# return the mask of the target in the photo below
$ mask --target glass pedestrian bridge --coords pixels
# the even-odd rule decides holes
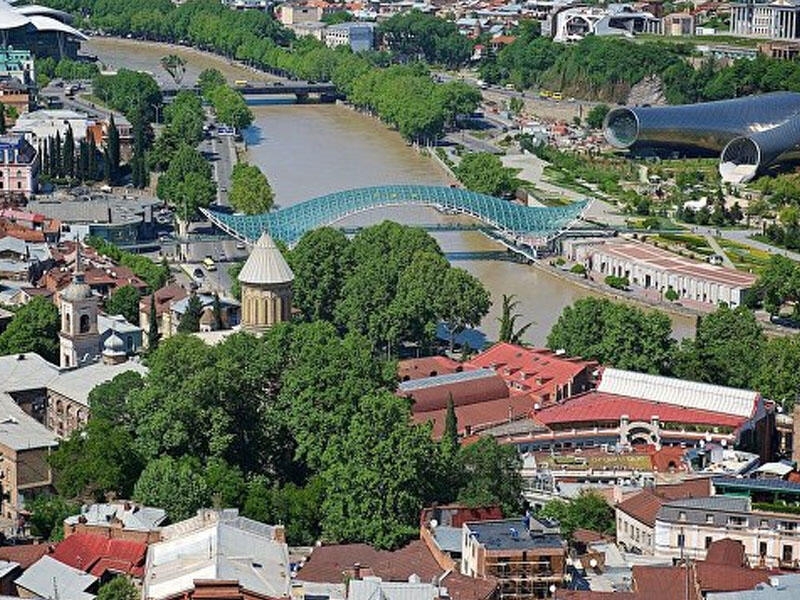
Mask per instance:
[[[242,241],[252,243],[266,230],[273,237],[293,246],[308,231],[334,223],[349,216],[376,208],[403,205],[420,205],[431,206],[444,211],[472,216],[505,236],[524,240],[534,238],[548,241],[570,227],[583,213],[589,202],[581,201],[558,207],[531,207],[474,192],[454,187],[414,185],[386,185],[335,192],[275,211],[256,215],[243,215],[209,209],[200,209],[221,230]]]

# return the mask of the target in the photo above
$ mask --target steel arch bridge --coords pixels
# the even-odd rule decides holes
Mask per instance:
[[[527,239],[534,238],[550,240],[577,220],[588,206],[588,200],[557,207],[530,207],[459,188],[417,185],[386,185],[335,192],[272,212],[249,216],[208,209],[200,209],[219,228],[241,241],[252,243],[266,230],[271,236],[291,245],[297,242],[307,231],[334,223],[346,217],[375,208],[402,205],[425,205],[474,217],[506,236]]]

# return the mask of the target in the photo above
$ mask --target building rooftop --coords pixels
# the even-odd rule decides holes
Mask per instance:
[[[144,567],[147,547],[145,543],[119,539],[110,539],[103,535],[84,533],[74,533],[59,543],[51,556],[62,563],[101,578],[106,572],[121,573],[140,578],[144,575]]]
[[[745,512],[749,511],[751,506],[749,498],[745,497],[721,496],[712,496],[703,498],[690,498],[674,500],[663,503],[665,507],[705,510],[729,511],[734,512]]]
[[[124,529],[136,531],[152,531],[158,528],[166,519],[166,511],[160,508],[154,508],[126,502],[86,505],[82,506],[80,514],[67,517],[64,522],[70,525],[78,524],[82,516],[86,521],[87,526],[108,526],[117,521],[121,522]]]
[[[68,598],[72,600],[93,600],[95,596],[85,591],[97,581],[97,577],[67,565],[45,554],[14,581],[16,585],[45,598]]]
[[[16,451],[20,451],[32,449],[56,447],[58,443],[56,435],[24,411],[14,400],[11,396],[6,393],[0,392],[0,444]]]
[[[19,354],[0,356],[0,392],[11,392],[38,389],[43,389],[60,373],[57,367],[37,354],[28,352]]]
[[[107,364],[99,362],[61,373],[47,386],[49,390],[84,405],[89,406],[88,396],[92,389],[99,384],[109,381],[123,372],[134,371],[142,375],[146,374],[148,370],[144,365],[136,361],[131,360],[118,364]]]
[[[238,275],[238,279],[241,283],[258,285],[269,284],[283,284],[293,282],[294,274],[276,244],[267,232],[263,232],[261,236],[253,246],[250,255]]]
[[[725,476],[713,477],[714,487],[722,489],[771,491],[782,492],[793,491],[800,494],[800,483],[775,478],[765,479],[742,478]]]
[[[401,360],[398,364],[398,378],[402,381],[421,379],[445,374],[458,372],[464,370],[462,363],[444,356],[433,356]]]
[[[550,533],[540,534],[533,532],[529,532],[524,520],[520,519],[506,519],[493,521],[473,522],[466,523],[465,527],[476,537],[479,543],[489,551],[504,550],[523,550],[549,548],[565,548],[566,544],[561,535]],[[532,518],[532,523],[537,520]]]
[[[717,413],[722,413],[747,418],[754,414],[759,397],[758,392],[690,381],[611,368],[605,368],[597,388],[599,392],[623,396]]]

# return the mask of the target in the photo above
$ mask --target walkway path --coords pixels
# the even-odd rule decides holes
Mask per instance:
[[[716,254],[721,257],[724,266],[730,268],[735,268],[735,266],[723,249],[719,244],[714,236],[708,233],[705,233],[704,236],[708,244]]]

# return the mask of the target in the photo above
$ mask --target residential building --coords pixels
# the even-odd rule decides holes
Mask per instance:
[[[142,598],[146,600],[159,600],[177,597],[194,597],[198,580],[236,583],[242,590],[244,598],[283,598],[289,596],[291,588],[289,555],[282,526],[271,526],[239,516],[236,509],[217,511],[201,509],[195,517],[162,528],[162,541],[151,545],[148,551]]]
[[[446,590],[437,584],[429,582],[422,582],[418,576],[411,576],[407,582],[398,582],[384,581],[379,577],[370,576],[360,579],[349,579],[347,596],[348,600],[388,600],[401,597],[407,600],[436,600],[447,598]]]
[[[658,300],[670,289],[677,293],[679,301],[699,306],[716,306],[723,302],[734,308],[743,304],[745,295],[756,283],[756,275],[721,266],[697,262],[651,245],[631,240],[617,239],[583,240],[565,243],[564,250],[569,259],[583,264],[591,277],[600,280],[610,275],[627,278],[631,286],[652,293],[653,299]]]
[[[72,600],[94,600],[100,582],[97,577],[81,570],[62,563],[51,556],[45,555],[27,569],[15,582],[19,596],[27,598],[68,598]]]
[[[462,550],[461,573],[473,577],[494,577],[500,581],[499,600],[518,600],[550,597],[550,585],[561,586],[565,580],[567,545],[561,536],[558,526],[547,521],[527,516],[521,519],[510,519],[491,521],[467,522],[462,526]]]
[[[64,564],[94,576],[103,581],[114,575],[122,575],[141,581],[144,575],[144,568],[148,545],[143,542],[114,538],[110,539],[94,533],[75,533],[57,544],[50,556],[54,559]]]
[[[292,2],[287,2],[280,5],[278,20],[285,26],[290,27],[298,24],[321,21],[323,14],[323,10],[321,7],[308,4],[304,4]]]
[[[287,321],[291,318],[292,308],[292,289],[294,274],[277,246],[268,233],[264,232],[252,248],[250,255],[239,273],[238,278],[241,288],[241,319],[243,329],[253,332],[261,332],[278,323]],[[228,325],[238,324],[238,320]]]
[[[0,194],[6,196],[18,196],[27,198],[38,190],[39,156],[35,148],[20,135],[10,134],[0,136]]]
[[[128,501],[116,501],[110,503],[86,505],[82,506],[79,514],[68,517],[64,520],[64,539],[69,538],[72,534],[85,533],[96,534],[108,539],[120,539],[148,544],[158,542],[161,538],[160,533],[162,525],[166,519],[166,511],[160,508],[147,507]]]
[[[775,0],[770,2],[762,0],[755,2],[734,2],[731,6],[730,32],[734,35],[749,36],[767,38],[774,40],[793,40],[800,39],[800,4],[794,0]]]
[[[23,84],[16,78],[9,77],[7,78],[0,78],[0,101],[7,109],[12,108],[16,110],[18,115],[28,112],[31,107],[31,98],[27,86]],[[6,116],[7,122],[13,125],[13,121],[7,111]]]
[[[684,12],[676,12],[663,17],[662,24],[664,35],[671,36],[690,36],[694,35],[695,23],[695,19],[693,14]]]
[[[76,143],[86,138],[88,128],[91,122],[87,114],[65,109],[48,109],[33,111],[20,115],[10,132],[24,136],[29,143],[37,147],[45,140],[49,138],[55,138],[56,134],[63,140],[68,129],[72,129],[74,139]]]
[[[47,385],[47,411],[46,424],[48,428],[62,438],[68,438],[74,430],[86,424],[91,413],[89,394],[95,386],[109,381],[120,374],[131,371],[144,375],[148,372],[145,366],[136,361],[124,361],[126,351],[122,351],[123,362],[115,364],[106,362],[97,362],[61,373]]]
[[[771,575],[769,579],[768,585],[762,583],[750,589],[746,590],[727,592],[711,592],[706,595],[706,600],[787,600],[791,598],[800,597],[800,574],[792,574],[790,575]]]
[[[172,307],[174,303],[188,297],[189,293],[184,287],[176,284],[171,284],[155,291],[155,302],[154,302],[158,331],[161,336],[166,337],[172,334],[177,325],[172,319]],[[140,299],[139,310],[140,324],[143,331],[149,331],[150,321],[151,295],[144,296]],[[146,348],[147,340],[146,335],[144,341]]]
[[[756,509],[749,497],[714,496],[707,498],[694,498],[665,502],[657,513],[654,531],[654,556],[669,559],[704,559],[710,545],[721,538],[729,538],[739,542],[743,545],[747,561],[754,566],[785,569],[797,569],[800,565],[800,515]]]
[[[502,519],[502,512],[499,506],[469,507],[455,504],[432,507],[424,509],[421,514],[420,533],[420,538],[426,545],[439,566],[446,571],[459,571],[462,557],[462,527],[465,522],[469,522]]]
[[[375,24],[364,22],[347,22],[328,26],[325,31],[325,42],[328,47],[347,46],[354,52],[372,50],[374,46],[374,36]]]
[[[616,519],[616,542],[628,551],[649,555],[654,554],[654,532],[656,516],[662,505],[669,500],[697,497],[706,497],[711,496],[711,478],[701,478],[674,485],[662,485],[646,489],[624,500],[615,506]]]
[[[42,242],[38,243],[28,242],[12,236],[2,236],[0,240],[0,279],[23,281],[29,283],[37,280],[53,263],[52,257],[48,245]]]
[[[7,78],[13,78],[26,87],[36,85],[34,58],[30,51],[25,49],[10,47],[4,43],[0,43],[0,77]],[[2,32],[2,26],[0,26],[0,35]],[[0,17],[4,13],[0,12]]]

